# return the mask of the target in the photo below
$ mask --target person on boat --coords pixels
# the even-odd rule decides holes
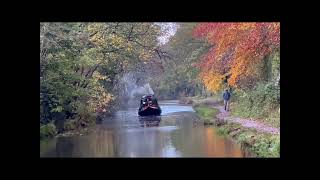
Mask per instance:
[[[138,113],[140,116],[153,115],[160,115],[161,113],[161,109],[157,101],[157,100],[154,95],[147,95],[143,96],[140,102],[140,106],[138,112]]]

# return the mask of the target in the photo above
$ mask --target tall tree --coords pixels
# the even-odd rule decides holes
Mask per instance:
[[[194,95],[200,92],[202,84],[197,77],[198,75],[199,69],[194,66],[198,59],[198,58],[211,46],[204,41],[199,40],[192,37],[192,31],[196,24],[197,23],[177,23],[178,25],[177,31],[167,44],[163,45],[162,48],[166,51],[170,58],[163,59],[164,72],[163,76],[159,76],[154,80],[157,85],[155,90],[160,94],[169,96],[166,98],[176,98],[179,96],[185,96]]]
[[[115,77],[135,66],[135,64],[149,60],[152,55],[157,54],[158,49],[157,38],[160,33],[158,26],[153,23],[40,23],[40,99],[41,121],[46,122],[52,118],[52,113],[57,112],[76,112],[78,115],[81,110],[92,112],[96,112],[107,111],[110,106],[110,102],[114,99],[114,93],[110,87],[114,85]]]
[[[222,88],[224,78],[228,77],[228,84],[235,87],[251,87],[261,76],[261,68],[257,68],[262,63],[266,56],[270,55],[275,49],[279,49],[280,39],[280,23],[201,23],[195,28],[193,33],[194,37],[201,39],[205,39],[213,46],[203,58],[199,65],[201,69],[200,77],[211,91],[216,91]]]

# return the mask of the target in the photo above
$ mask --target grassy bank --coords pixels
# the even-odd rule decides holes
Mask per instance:
[[[52,122],[44,125],[40,125],[40,140],[43,140],[55,137],[56,136],[62,136],[79,135],[84,134],[89,132],[91,127],[96,124],[97,115],[93,114],[87,114],[82,118],[78,117],[75,119],[66,119],[59,123],[55,123],[55,121]],[[58,129],[60,129],[60,133],[59,131]]]
[[[259,157],[280,157],[280,135],[274,135],[263,133],[258,133],[257,131],[247,128],[245,128],[238,124],[234,123],[227,123],[222,126],[218,127],[218,134],[231,137],[238,143],[247,148],[252,152],[256,154],[258,158]]]
[[[231,111],[232,115],[244,118],[253,118],[270,125],[274,127],[280,127],[280,88],[272,83],[260,83],[254,88],[250,90],[245,91],[239,90],[233,92],[232,95]]]
[[[44,125],[40,126],[40,140],[53,137],[57,134],[56,126],[52,123],[51,123]]]
[[[220,112],[217,109],[209,107],[209,106],[201,104],[196,104],[198,105],[194,105],[193,107],[199,117],[201,121],[203,121],[205,125],[215,124],[215,120],[214,117]]]
[[[206,99],[199,100],[199,97],[196,103],[193,104],[193,107],[196,112],[205,125],[215,125],[218,131],[218,134],[225,136],[229,136],[243,147],[244,147],[252,152],[258,156],[256,157],[280,157],[280,135],[274,135],[263,133],[258,132],[253,129],[246,128],[237,123],[227,122],[219,122],[221,121],[215,117],[219,113],[219,109],[212,108],[212,104],[208,103],[213,101],[212,100]],[[219,102],[221,101],[216,101]]]

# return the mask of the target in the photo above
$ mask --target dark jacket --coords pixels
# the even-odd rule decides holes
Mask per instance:
[[[223,99],[228,101],[229,100],[231,95],[230,94],[229,92],[224,92],[223,97]]]

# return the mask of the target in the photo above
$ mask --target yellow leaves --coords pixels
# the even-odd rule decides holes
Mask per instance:
[[[279,30],[280,30],[280,23],[279,22],[276,22],[272,23],[268,23],[268,26],[266,27],[268,27],[270,31]]]
[[[120,48],[124,47],[125,43],[126,43],[124,38],[115,34],[108,34],[107,38],[106,39],[106,40],[109,44],[110,45],[114,46],[116,48]]]
[[[152,23],[120,23],[117,29],[114,28],[116,23],[89,23],[87,30],[89,33],[89,40],[96,46],[93,48],[97,48],[103,50],[104,54],[104,58],[98,58],[98,63],[105,61],[105,63],[111,62],[120,59],[122,60],[127,58],[129,54],[140,59],[142,62],[146,61],[152,57],[154,53],[152,49],[157,45],[157,34],[160,29]],[[131,61],[130,64],[135,62]]]
[[[255,28],[256,23],[239,23],[237,27],[239,30],[247,30]]]
[[[104,25],[101,23],[93,23],[88,26],[88,30],[91,35],[91,36],[89,40],[97,46],[100,47],[112,46],[116,48],[119,48],[124,47],[125,42],[126,43],[124,38],[118,35],[108,32],[104,30]]]
[[[94,72],[92,77],[94,78],[92,79],[99,80],[109,80],[107,76],[104,76],[99,73],[99,72],[96,71]]]
[[[204,83],[207,89],[212,92],[217,93],[222,87],[223,78],[224,76],[217,73],[211,72],[209,73],[201,73],[200,76],[201,79]]]
[[[94,111],[101,110],[105,109],[108,105],[110,102],[114,100],[114,98],[111,93],[106,92],[106,91],[103,86],[99,85],[95,85],[91,90],[92,90],[92,94],[90,97],[90,98],[87,103],[88,103],[90,109]]]
[[[245,76],[251,73],[248,71],[248,67],[250,67],[250,64],[253,64],[253,60],[250,55],[250,53],[245,53],[238,51],[236,51],[234,59],[234,61],[232,62],[230,71],[231,75],[230,79],[228,81],[231,86],[237,87],[237,82],[239,79],[239,77]]]
[[[126,50],[126,51],[130,53],[131,52],[133,51],[133,47],[131,43],[128,43]]]
[[[144,61],[149,60],[152,56],[152,51],[150,50],[142,50],[140,54],[139,55],[139,59],[144,60]]]
[[[102,36],[104,35],[98,32],[89,39],[92,43],[99,47],[103,47],[105,42],[105,38]]]
[[[102,44],[103,42],[103,34],[101,33],[103,28],[103,24],[101,23],[90,23],[88,26],[87,31],[89,32],[90,36],[91,36],[89,40],[94,43],[94,44],[98,46]]]
[[[88,28],[87,29],[89,33],[94,33],[99,30],[103,28],[103,24],[101,23],[89,23]]]

